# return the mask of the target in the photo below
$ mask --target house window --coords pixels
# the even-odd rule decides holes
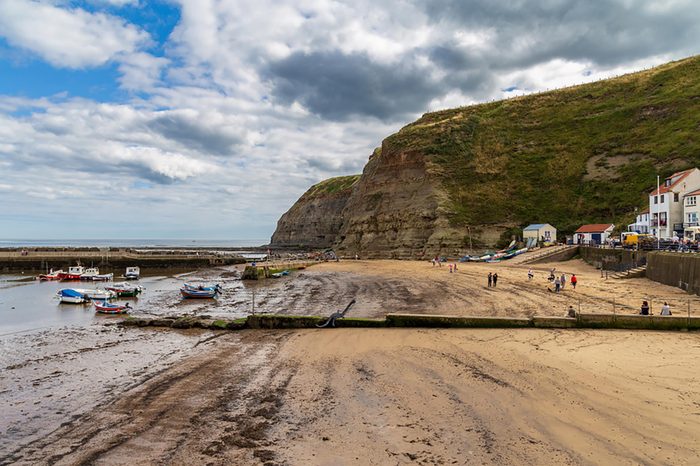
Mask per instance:
[[[658,196],[654,196],[654,204],[658,204]]]
[[[686,205],[691,206],[697,205],[696,204],[696,198],[695,196],[691,196],[691,197],[686,198]]]
[[[665,182],[665,186],[670,187],[671,183],[671,179],[669,178],[670,179],[666,179]]]
[[[678,193],[674,193],[674,202],[678,202],[679,200],[679,195]]]
[[[687,214],[688,223],[690,224],[694,224],[697,223],[698,219],[697,218],[697,214],[696,212],[692,212]]]
[[[660,198],[660,202],[663,203],[664,203],[664,195],[661,195]]]

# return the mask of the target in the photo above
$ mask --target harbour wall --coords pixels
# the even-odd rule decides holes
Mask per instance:
[[[624,271],[638,266],[644,264],[647,259],[648,252],[643,250],[638,251],[634,250],[618,248],[600,248],[584,246],[579,246],[579,255],[585,262],[597,268],[602,268],[603,270],[618,271]]]
[[[700,255],[687,253],[673,253],[655,252],[648,255],[647,264],[646,276],[652,280],[665,284],[678,287],[694,294],[700,295]]]
[[[123,272],[127,266],[140,266],[142,273],[150,270],[171,269],[190,269],[224,265],[241,264],[246,262],[245,258],[210,254],[191,255],[173,254],[160,254],[116,253],[112,252],[106,253],[91,251],[59,251],[55,252],[31,252],[26,255],[14,254],[0,254],[0,272],[21,272],[44,273],[52,268],[56,270],[61,269],[67,270],[69,266],[80,264],[87,267],[92,266],[99,267],[102,273]]]

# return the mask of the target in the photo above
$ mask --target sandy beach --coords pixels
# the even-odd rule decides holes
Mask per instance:
[[[78,345],[80,335],[61,344],[96,349],[83,354],[108,355],[115,364],[114,376],[101,375],[110,385],[93,384],[80,391],[88,374],[74,351],[47,349],[43,358],[14,359],[1,376],[0,406],[11,406],[15,417],[23,414],[16,406],[18,392],[26,408],[41,401],[56,421],[42,424],[22,439],[13,437],[0,456],[1,464],[379,464],[694,464],[700,453],[700,395],[696,362],[700,356],[700,337],[697,333],[635,331],[537,330],[342,329],[172,333],[167,345],[147,358],[149,344],[167,342],[162,332],[151,336],[148,330],[111,330],[106,333],[92,330],[94,340]],[[350,315],[375,317],[391,311],[457,315],[562,315],[573,302],[587,312],[634,312],[642,298],[669,299],[677,313],[690,301],[693,315],[696,301],[681,290],[642,279],[616,280],[601,278],[599,271],[578,260],[533,266],[535,279],[527,281],[527,266],[500,264],[461,264],[455,274],[425,262],[359,260],[323,263],[280,279],[254,284],[263,300],[259,309],[277,312],[324,314],[354,298],[359,302]],[[547,291],[550,268],[579,276],[579,287],[557,294]],[[52,409],[49,388],[66,384],[60,410]],[[485,276],[490,271],[500,274],[497,288],[487,288]],[[215,306],[237,305],[236,297],[229,296]],[[207,271],[209,279],[230,271]]]
[[[224,335],[211,342],[210,352],[185,359],[177,366],[122,394],[116,401],[94,411],[38,442],[15,462],[22,464],[421,464],[694,464],[700,454],[700,392],[696,362],[700,354],[700,343],[696,334],[613,331],[339,329],[300,331],[250,331]]]

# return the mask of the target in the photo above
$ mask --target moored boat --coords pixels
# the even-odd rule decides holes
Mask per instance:
[[[90,299],[104,300],[108,299],[112,299],[117,296],[113,291],[101,289],[73,289],[82,294],[86,297]]]
[[[62,269],[55,272],[52,268],[49,273],[45,274],[40,274],[37,278],[41,281],[47,281],[60,280],[60,275],[65,273]]]
[[[214,298],[224,290],[218,284],[214,285],[205,286],[203,285],[195,286],[187,284],[184,284],[180,291],[184,298]]]
[[[86,268],[84,272],[80,275],[80,280],[88,281],[92,281],[93,277],[97,276],[99,273],[99,268],[93,267],[89,267],[91,268]]]
[[[143,291],[143,287],[139,285],[135,285],[125,282],[119,282],[113,284],[110,286],[104,288],[115,293],[117,297],[135,297]]]
[[[136,266],[131,266],[133,267],[127,267],[124,276],[124,278],[128,280],[132,280],[139,279],[140,275],[140,268]]]
[[[85,268],[81,266],[73,266],[69,268],[68,272],[63,272],[58,274],[60,280],[68,281],[69,280],[80,280],[80,278],[85,272]]]
[[[62,303],[80,304],[88,302],[87,297],[82,293],[77,290],[73,289],[62,289],[57,292],[57,295]]]
[[[92,278],[93,281],[109,281],[113,280],[113,273],[109,273],[105,274],[101,274],[95,275]]]
[[[119,304],[109,303],[105,301],[101,301],[95,300],[93,303],[97,312],[107,314],[120,314],[127,313],[131,308],[129,303],[123,304]]]

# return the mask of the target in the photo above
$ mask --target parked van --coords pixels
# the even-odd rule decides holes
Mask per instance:
[[[636,248],[640,241],[643,241],[651,236],[647,234],[642,234],[635,232],[624,232],[620,234],[623,247],[628,248]]]

